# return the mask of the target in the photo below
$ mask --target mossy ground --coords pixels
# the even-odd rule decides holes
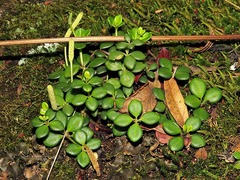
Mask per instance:
[[[215,42],[215,45],[226,45],[236,51],[235,55],[231,55],[229,50],[215,47],[215,51],[209,51],[202,53],[197,53],[190,56],[185,52],[190,47],[197,47],[203,44],[191,42],[187,43],[168,43],[149,45],[149,49],[156,55],[162,46],[168,47],[173,56],[173,63],[178,65],[185,63],[194,67],[199,66],[201,71],[193,71],[196,75],[206,80],[208,85],[213,84],[219,86],[223,90],[224,96],[223,100],[211,109],[211,118],[203,124],[207,146],[208,158],[204,160],[195,159],[194,150],[172,153],[165,147],[159,146],[154,152],[164,158],[154,157],[149,154],[149,149],[156,141],[153,133],[146,133],[144,137],[144,143],[135,147],[128,143],[126,138],[114,138],[103,132],[96,133],[103,139],[103,144],[99,154],[99,159],[102,175],[101,179],[182,179],[236,179],[240,171],[233,168],[233,164],[229,159],[233,148],[240,144],[239,124],[240,110],[240,100],[239,96],[240,86],[239,70],[232,72],[228,71],[230,66],[240,54],[239,41],[229,42]],[[24,0],[1,1],[0,40],[52,37],[62,37],[68,27],[68,13],[73,12],[75,16],[79,11],[84,11],[84,17],[80,27],[92,29],[92,35],[107,35],[111,33],[108,29],[106,18],[110,15],[122,14],[126,22],[125,28],[137,26],[141,26],[156,35],[186,35],[209,34],[211,29],[217,34],[240,34],[239,25],[240,10],[223,1],[216,2],[209,0],[202,1],[198,0],[178,1],[153,0],[131,1],[78,1],[70,0],[66,2],[62,0],[49,2]],[[32,46],[14,46],[10,47],[0,47],[1,62],[0,67],[0,118],[1,122],[0,129],[0,163],[1,177],[7,171],[9,179],[24,179],[27,173],[39,173],[38,178],[45,177],[57,148],[47,149],[37,143],[33,135],[33,131],[29,120],[37,115],[42,101],[47,101],[46,87],[49,83],[47,78],[49,73],[60,66],[63,59],[62,55],[39,55],[31,57],[25,65],[18,67],[17,62]],[[81,170],[73,159],[69,158],[62,150],[53,171],[52,177],[59,179],[96,179],[95,173],[91,166],[85,170]],[[234,4],[239,5],[237,0],[231,0]],[[179,7],[183,7],[180,11]]]

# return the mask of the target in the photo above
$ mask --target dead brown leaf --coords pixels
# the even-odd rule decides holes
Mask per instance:
[[[0,172],[0,180],[7,180],[8,178],[7,177],[8,173],[4,171]]]
[[[198,159],[206,160],[208,156],[208,154],[205,148],[204,147],[199,149],[198,149],[195,154],[195,157]]]
[[[128,98],[125,102],[123,106],[119,111],[119,112],[123,113],[127,113],[128,111],[128,106],[130,102],[134,99],[141,101],[143,106],[143,113],[151,111],[154,109],[157,103],[157,101],[153,93],[152,94],[152,90],[155,86],[156,87],[160,88],[161,86],[160,82],[157,80],[153,81],[155,82],[150,82],[150,81],[144,85]]]
[[[19,96],[21,94],[23,87],[22,83],[21,85],[20,83],[17,88],[17,95]]]
[[[171,79],[164,81],[164,88],[165,92],[166,104],[169,110],[176,121],[182,128],[186,120],[189,116],[188,112],[187,107],[184,102],[184,99],[176,82],[175,79],[171,78]]]

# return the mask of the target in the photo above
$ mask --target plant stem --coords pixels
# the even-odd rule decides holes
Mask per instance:
[[[16,40],[12,40],[0,41],[0,46],[23,45],[26,44],[33,44],[52,43],[62,43],[60,42],[68,43],[70,39],[72,39],[76,42],[118,42],[125,41],[124,36],[89,36],[87,37],[81,37],[61,38],[50,38],[34,39]],[[239,40],[240,38],[240,34],[231,34],[227,35],[204,35],[184,36],[154,36],[150,39],[155,42],[159,41],[201,41],[220,40],[224,41],[231,40]]]
[[[48,180],[50,176],[55,163],[59,154],[59,153],[64,141],[67,134],[67,130],[64,134],[64,135],[58,149],[53,161],[51,167],[47,176],[46,180]]]
[[[70,62],[70,70],[71,78],[71,82],[73,82],[73,62]]]
[[[226,2],[230,4],[236,8],[236,9],[240,10],[240,7],[228,0],[223,0]]]
[[[83,57],[83,53],[81,49],[80,51],[80,55],[79,53],[80,57],[80,63],[82,68],[84,69]]]
[[[64,54],[65,62],[66,68],[68,65],[67,52],[67,47],[65,45],[64,50]]]

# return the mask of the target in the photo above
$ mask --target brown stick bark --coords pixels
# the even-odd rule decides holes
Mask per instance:
[[[24,45],[31,44],[53,43],[64,43],[68,42],[70,38],[71,38],[76,42],[117,42],[124,41],[124,37],[122,36],[90,36],[88,37],[79,37],[61,38],[52,38],[32,39],[14,40],[10,40],[0,41],[0,46]],[[237,35],[204,35],[184,36],[152,36],[151,41],[200,41],[204,41],[219,40],[223,41],[230,40],[240,40],[240,34],[235,34]]]

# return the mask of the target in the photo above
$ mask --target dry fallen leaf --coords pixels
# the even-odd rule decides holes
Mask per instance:
[[[93,166],[93,167],[95,170],[97,174],[97,176],[101,176],[101,173],[98,161],[97,162],[98,156],[97,158],[97,153],[93,153],[93,151],[89,148],[87,147],[89,146],[84,146],[85,151],[86,151]]]
[[[128,98],[125,102],[123,106],[119,111],[119,112],[123,113],[127,113],[128,111],[128,106],[130,102],[134,99],[136,99],[142,102],[143,108],[143,113],[151,111],[154,109],[157,103],[157,101],[153,93],[152,94],[152,90],[155,86],[156,87],[160,88],[161,86],[160,82],[157,80],[153,81],[155,82],[150,82],[150,81],[144,85]]]
[[[206,160],[208,156],[206,149],[204,147],[199,149],[198,149],[195,154],[195,157],[198,159]]]
[[[0,173],[0,180],[7,180],[8,179],[7,176],[8,176],[7,172],[3,171],[1,172]]]
[[[231,138],[230,137],[229,141],[231,144],[231,150],[232,152],[239,151],[240,151],[240,136],[236,136]]]
[[[184,102],[184,99],[182,95],[175,79],[171,78],[171,79],[164,81],[164,88],[165,92],[166,104],[169,110],[176,121],[182,128],[187,118],[189,117],[187,107]]]

